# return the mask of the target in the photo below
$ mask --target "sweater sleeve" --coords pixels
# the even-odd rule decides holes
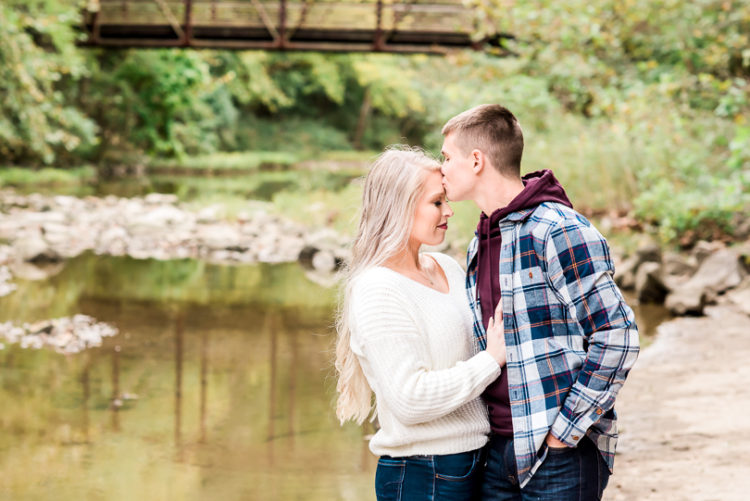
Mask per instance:
[[[447,369],[430,370],[427,345],[430,341],[422,326],[409,312],[409,301],[395,289],[381,286],[361,286],[354,291],[350,313],[350,323],[352,330],[352,349],[358,356],[365,359],[371,370],[373,379],[370,383],[378,398],[382,399],[398,420],[407,425],[411,425],[430,421],[446,415],[480,395],[487,385],[496,379],[500,373],[500,367],[492,357],[484,351]]]

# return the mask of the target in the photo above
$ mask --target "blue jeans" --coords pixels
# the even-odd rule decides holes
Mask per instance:
[[[397,457],[383,456],[379,459],[375,479],[375,488],[378,501],[470,501],[478,499],[482,466],[482,448],[478,450],[455,454],[445,455]]]
[[[600,500],[609,478],[610,473],[604,460],[593,442],[585,436],[575,448],[547,448],[547,454],[544,461],[522,490],[518,484],[513,439],[508,437],[493,436],[487,446],[487,459],[482,486],[482,501],[589,501]]]

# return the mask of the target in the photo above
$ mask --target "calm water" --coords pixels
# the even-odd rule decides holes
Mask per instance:
[[[25,322],[83,313],[117,326],[121,334],[82,354],[63,356],[48,350],[33,351],[7,345],[0,353],[0,391],[4,404],[0,419],[0,500],[372,500],[375,459],[368,452],[364,434],[372,432],[350,425],[339,427],[332,410],[335,383],[331,365],[333,340],[332,319],[335,291],[313,284],[296,264],[268,266],[218,266],[192,261],[154,261],[84,255],[70,261],[52,278],[36,281],[17,280],[18,290],[0,300],[0,321]],[[664,317],[664,309],[650,308],[638,311],[642,331],[652,331]]]
[[[193,261],[143,261],[86,255],[69,261],[60,273],[45,281],[18,282],[19,290],[0,300],[0,320],[29,321],[83,313],[119,327],[120,335],[107,339],[103,347],[68,356],[7,346],[0,353],[0,390],[4,404],[0,419],[0,499],[25,500],[298,500],[374,500],[372,483],[375,461],[366,448],[363,431],[353,426],[339,427],[332,412],[334,382],[331,358],[334,292],[311,283],[297,265],[237,267],[212,266]]]

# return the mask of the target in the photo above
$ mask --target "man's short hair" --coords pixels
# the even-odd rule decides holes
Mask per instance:
[[[450,119],[444,126],[442,130],[443,135],[453,134],[456,145],[465,155],[475,149],[482,151],[490,160],[493,166],[502,174],[509,177],[519,177],[524,143],[522,130],[515,116],[506,108],[497,104],[483,104],[470,109],[459,114]]]

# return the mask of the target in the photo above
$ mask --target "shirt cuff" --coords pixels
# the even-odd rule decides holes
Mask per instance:
[[[566,418],[563,414],[563,409],[560,413],[550,429],[550,433],[556,438],[570,447],[576,447],[580,441],[586,434],[588,428],[583,428]]]

